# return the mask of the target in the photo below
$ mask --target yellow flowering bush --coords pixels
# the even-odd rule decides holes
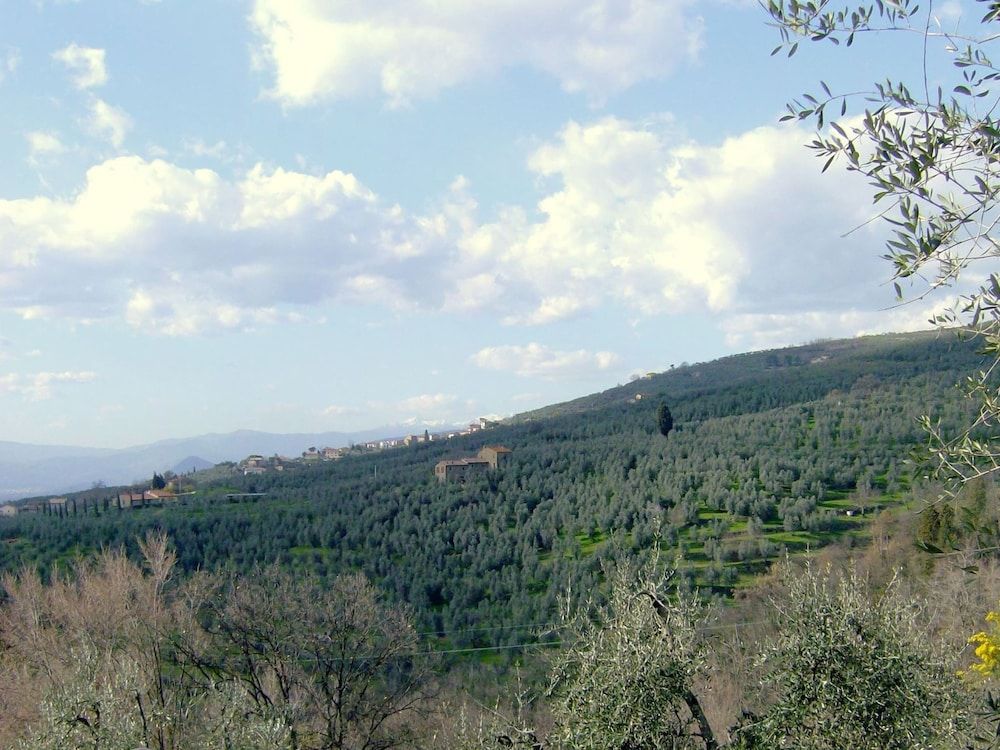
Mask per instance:
[[[992,624],[990,632],[982,631],[976,633],[969,638],[969,644],[976,644],[975,655],[979,661],[970,666],[970,671],[984,678],[992,678],[1000,665],[1000,611],[989,611],[986,616],[986,621]]]

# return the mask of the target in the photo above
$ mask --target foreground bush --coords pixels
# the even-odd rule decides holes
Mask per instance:
[[[34,570],[3,578],[7,598],[0,607],[0,748],[16,750],[244,750],[385,750],[412,744],[408,719],[424,706],[424,672],[413,658],[418,639],[403,613],[382,603],[375,588],[359,575],[340,577],[326,586],[270,568],[246,580],[206,575],[176,586],[171,579],[174,559],[163,536],[150,538],[142,546],[144,566],[128,560],[123,552],[108,551],[45,584]]]
[[[920,748],[957,748],[968,725],[969,696],[951,665],[955,660],[932,641],[918,623],[919,610],[913,601],[903,600],[894,579],[883,592],[874,593],[853,570],[840,577],[809,567],[801,575],[785,572],[783,596],[773,601],[778,635],[761,655],[762,685],[774,690],[775,700],[760,718],[750,718],[738,733],[737,747],[758,749],[791,748],[802,750],[912,750]]]
[[[669,598],[650,574],[636,579],[627,567],[619,572],[608,604],[576,623],[571,643],[555,661],[551,689],[555,725],[551,740],[557,746],[575,750],[669,748],[713,748],[718,747],[693,687],[695,678],[705,671],[705,644],[698,630],[706,615],[703,606],[692,595],[680,593]]]

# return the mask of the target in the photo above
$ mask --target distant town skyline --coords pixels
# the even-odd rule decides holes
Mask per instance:
[[[812,132],[778,120],[787,100],[826,81],[835,90],[859,89],[886,75],[918,77],[922,38],[870,36],[848,51],[811,44],[791,60],[769,54],[778,41],[757,4],[738,0],[545,0],[351,3],[340,0],[213,0],[191,5],[137,0],[34,0],[0,7],[0,278],[0,440],[115,447],[236,429],[288,432],[355,431],[380,425],[461,423],[482,415],[506,415],[610,387],[634,375],[743,351],[870,332],[918,329],[949,300],[938,296],[896,308],[878,225],[865,182],[821,166],[803,146]],[[942,28],[976,24],[973,4],[952,0],[935,7]]]

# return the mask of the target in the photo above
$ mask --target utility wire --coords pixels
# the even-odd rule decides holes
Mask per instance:
[[[566,626],[549,623],[535,623],[531,624],[500,626],[487,626],[463,629],[421,631],[416,634],[420,636],[433,636],[450,634],[480,632],[487,631],[513,630],[522,630],[536,628],[547,630],[561,629]]]
[[[457,648],[449,649],[433,649],[429,650],[394,654],[388,657],[392,659],[407,658],[422,656],[445,655],[510,650],[515,650],[562,645],[568,642],[564,640],[545,640],[503,645]],[[704,626],[698,629],[704,632],[732,629],[765,623],[767,620],[733,622]],[[361,660],[376,658],[386,658],[375,655],[363,655],[354,657],[339,657],[330,659],[330,661],[346,661],[354,659]],[[565,625],[555,629],[564,629],[569,626]],[[314,661],[317,659],[313,658],[307,661]]]

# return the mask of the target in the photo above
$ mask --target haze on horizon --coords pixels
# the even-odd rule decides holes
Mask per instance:
[[[811,132],[777,123],[786,99],[826,81],[839,90],[919,60],[919,39],[880,39],[861,55],[816,48],[806,60],[769,57],[776,40],[755,3],[718,0],[518,0],[497,4],[392,0],[372,7],[338,0],[217,0],[181,6],[149,0],[38,2],[0,6],[0,158],[0,377],[0,440],[115,447],[238,429],[284,432],[356,431],[381,425],[458,423],[481,414],[509,414],[609,387],[637,372],[820,338],[919,328],[947,301],[937,298],[894,309],[877,224],[843,236],[872,215],[865,184],[820,167],[802,146]],[[956,29],[973,5],[950,0],[939,8],[940,23]]]

